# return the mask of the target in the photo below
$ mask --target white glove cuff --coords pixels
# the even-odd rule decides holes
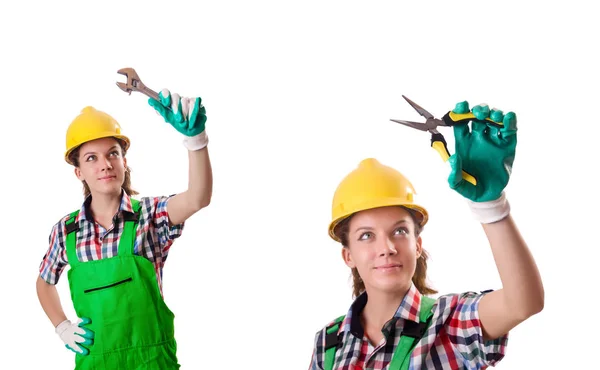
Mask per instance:
[[[183,141],[184,146],[189,150],[192,151],[196,151],[202,149],[208,145],[208,137],[206,133],[206,129],[203,132],[197,135],[190,137],[186,136],[184,140]]]
[[[56,326],[55,330],[56,334],[61,335],[64,331],[68,329],[71,324],[70,320],[65,320]]]
[[[493,223],[501,220],[508,216],[510,212],[510,205],[503,190],[500,197],[494,201],[480,202],[474,202],[468,199],[467,201],[474,219],[484,224]]]

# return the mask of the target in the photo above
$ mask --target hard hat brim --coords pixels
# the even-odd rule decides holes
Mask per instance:
[[[353,205],[349,210],[331,222],[328,229],[329,236],[334,240],[338,242],[341,242],[340,238],[335,234],[335,229],[339,223],[356,213],[366,210],[390,206],[399,206],[413,210],[417,212],[421,216],[421,220],[419,220],[419,224],[422,228],[428,222],[429,216],[427,210],[421,206],[413,203],[407,204],[405,200],[393,198],[389,198],[387,199],[379,199],[376,203],[369,201]]]
[[[74,165],[74,164],[69,158],[72,152],[78,148],[82,145],[88,142],[99,139],[110,137],[117,139],[123,142],[125,145],[123,149],[126,151],[130,148],[130,140],[127,136],[123,135],[117,135],[113,132],[102,132],[100,133],[96,133],[85,138],[79,143],[73,146],[66,151],[64,157],[65,161],[69,164]]]

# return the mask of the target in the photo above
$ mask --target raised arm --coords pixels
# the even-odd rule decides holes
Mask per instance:
[[[181,224],[201,209],[209,205],[212,195],[212,186],[213,182],[212,171],[207,145],[208,141],[205,128],[205,123],[207,118],[205,109],[201,102],[201,98],[182,98],[177,94],[171,94],[166,88],[159,93],[159,101],[150,98],[149,103],[165,120],[184,136],[184,144],[189,152],[188,189],[174,196],[169,200],[167,208],[171,225]]]
[[[510,213],[510,207],[504,189],[509,180],[515,156],[517,140],[517,123],[516,116],[512,111],[505,115],[499,110],[490,110],[486,105],[474,106],[472,112],[476,118],[471,121],[471,129],[467,124],[455,125],[454,130],[456,142],[456,152],[450,159],[452,171],[449,177],[449,185],[466,198],[475,219],[480,222],[489,241],[502,283],[502,288],[486,294],[481,300],[477,309],[485,340],[495,339],[507,333],[513,328],[531,316],[541,311],[544,305],[544,290],[537,266]],[[475,175],[478,184],[474,185],[463,179],[461,173],[463,169]],[[460,114],[470,113],[467,102],[458,103],[454,112]]]

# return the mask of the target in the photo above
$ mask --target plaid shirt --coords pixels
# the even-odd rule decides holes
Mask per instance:
[[[411,354],[409,369],[485,369],[496,364],[503,358],[509,335],[490,341],[484,342],[477,309],[479,301],[485,295],[472,292],[465,293],[444,295],[437,298],[432,310],[433,314],[431,324]],[[392,319],[386,323],[382,329],[384,339],[374,348],[365,336],[360,319],[360,314],[367,302],[366,292],[357,297],[341,324],[339,331],[341,343],[337,348],[333,370],[387,370],[400,339],[405,320],[419,321],[421,295],[413,284]],[[314,350],[309,370],[323,370],[326,326],[316,334]]]
[[[134,254],[145,257],[153,263],[159,287],[162,295],[162,269],[167,258],[170,247],[175,239],[181,235],[184,224],[169,226],[169,222],[167,210],[167,202],[170,197],[162,196],[160,197],[141,197],[140,202],[140,214],[134,246]],[[119,239],[124,226],[123,212],[133,213],[130,197],[123,191],[119,210],[113,218],[113,226],[107,230],[92,219],[90,206],[91,195],[85,200],[75,221],[79,223],[79,227],[76,250],[79,261],[84,262],[117,256]],[[66,251],[66,230],[65,223],[69,218],[69,213],[53,226],[49,238],[49,247],[39,267],[40,277],[50,284],[57,284],[64,269],[68,263]]]

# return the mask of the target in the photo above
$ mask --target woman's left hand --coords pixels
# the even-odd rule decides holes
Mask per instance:
[[[473,107],[471,111],[467,102],[465,101],[457,104],[453,112],[458,114],[473,113],[476,118],[467,123],[454,125],[455,153],[448,158],[452,169],[448,179],[450,187],[465,197],[475,202],[481,202],[494,201],[500,197],[509,180],[515,155],[517,140],[517,121],[515,113],[509,112],[504,115],[502,111],[494,109],[490,110],[488,106],[484,104]],[[463,179],[462,170],[474,176],[477,180],[477,186]],[[492,119],[492,123],[485,118]]]
[[[179,132],[187,137],[194,137],[205,131],[205,123],[207,119],[206,112],[200,97],[192,98],[181,97],[176,93],[171,94],[168,89],[163,89],[159,94],[159,101],[151,98],[147,101],[163,118]]]

